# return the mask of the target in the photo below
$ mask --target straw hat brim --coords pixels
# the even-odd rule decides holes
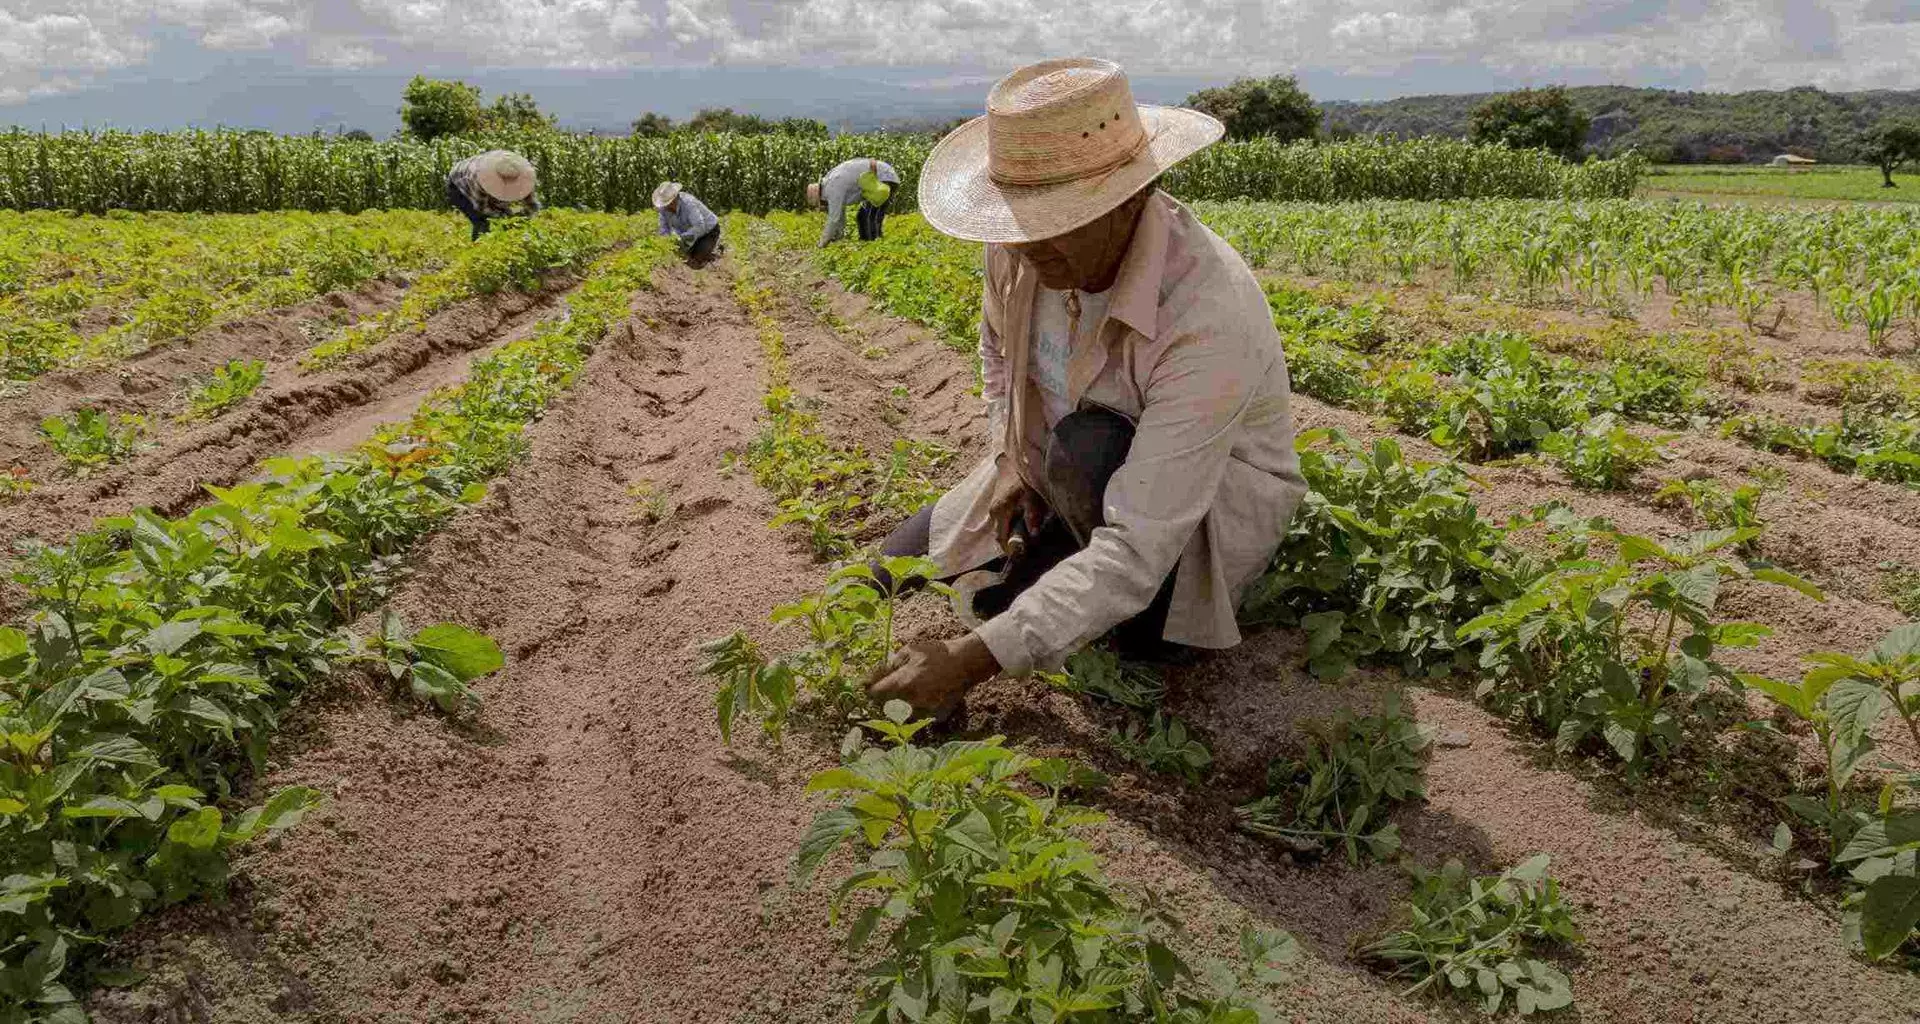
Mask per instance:
[[[949,133],[923,162],[917,197],[923,217],[939,231],[964,240],[998,243],[1038,241],[1072,231],[1114,209],[1169,168],[1223,137],[1224,125],[1211,116],[1190,109],[1139,104],[1137,108],[1148,142],[1127,162],[1097,176],[1041,186],[1000,185],[989,176],[987,148],[987,117],[981,116]]]
[[[653,205],[657,209],[665,209],[682,192],[682,186],[676,182],[668,182],[657,187],[652,196]]]
[[[495,158],[484,161],[475,169],[475,179],[484,191],[498,201],[511,203],[522,201],[532,194],[536,187],[534,167],[529,162],[516,156],[511,158],[519,166],[520,174],[510,179],[502,176],[500,172],[504,159]]]

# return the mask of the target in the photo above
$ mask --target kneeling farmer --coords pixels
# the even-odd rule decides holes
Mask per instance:
[[[533,195],[536,185],[535,169],[524,157],[510,151],[492,150],[470,157],[455,164],[449,172],[446,189],[448,201],[469,219],[472,227],[471,239],[475,240],[489,231],[491,218],[517,215],[528,216],[541,210],[540,202]]]
[[[1288,379],[1281,343],[1262,290],[1238,254],[1155,184],[1162,171],[1222,137],[1221,123],[1192,110],[1135,105],[1122,69],[1106,61],[1070,58],[1028,66],[1001,80],[989,94],[986,115],[949,134],[925,160],[918,197],[927,221],[947,235],[987,242],[981,344],[993,452],[965,480],[886,538],[885,555],[926,554],[947,579],[1006,558],[1004,580],[973,595],[980,626],[962,639],[913,643],[869,689],[876,699],[904,698],[923,711],[943,712],[957,705],[969,687],[999,674],[1055,667],[1075,650],[1110,631],[1123,651],[1152,652],[1164,643],[1222,649],[1240,642],[1234,611],[1246,588],[1267,568],[1306,489],[1293,448]]]

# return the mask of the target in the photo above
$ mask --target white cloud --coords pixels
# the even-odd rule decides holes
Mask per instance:
[[[1114,57],[1136,71],[1220,75],[1294,70],[1387,76],[1418,66],[1480,67],[1517,81],[1695,79],[1712,88],[1760,88],[1812,83],[1832,88],[1911,86],[1910,54],[1920,47],[1920,4],[1913,0],[1083,0],[146,0],[0,0],[0,101],[71,88],[103,72],[142,64],[159,34],[184,35],[211,51],[271,50],[319,67],[612,67],[678,64],[1003,68],[1047,56],[1082,52]]]

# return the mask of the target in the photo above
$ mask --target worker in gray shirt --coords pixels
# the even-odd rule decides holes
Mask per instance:
[[[659,235],[674,235],[682,253],[693,266],[701,266],[713,258],[719,245],[721,234],[719,219],[697,197],[683,191],[679,182],[662,182],[654,192],[651,199],[659,217]]]
[[[888,163],[872,158],[854,158],[835,166],[818,182],[808,186],[809,205],[818,208],[823,202],[827,208],[827,219],[819,245],[823,247],[843,236],[845,210],[856,201],[860,204],[856,218],[860,241],[870,241],[882,238],[883,222],[894,191],[901,182],[897,171]]]

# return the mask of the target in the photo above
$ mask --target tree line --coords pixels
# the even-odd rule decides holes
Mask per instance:
[[[1475,97],[1419,97],[1372,105],[1318,104],[1291,75],[1240,78],[1225,86],[1201,90],[1186,97],[1183,105],[1212,114],[1224,123],[1229,138],[1333,141],[1361,134],[1452,136],[1519,149],[1542,149],[1569,161],[1621,152],[1621,96],[1681,96],[1658,90],[1531,88]],[[554,121],[528,93],[506,93],[485,104],[480,89],[465,82],[415,77],[405,89],[400,113],[404,133],[422,140],[508,130],[556,130]],[[707,108],[681,123],[654,111],[631,122],[630,134],[640,137],[711,133],[829,138],[831,131],[823,121],[793,117],[772,119],[727,108]],[[1847,130],[1844,144],[1830,143],[1819,153],[1824,159],[1860,161],[1881,167],[1886,187],[1894,187],[1893,172],[1908,163],[1920,163],[1920,122],[1893,113]],[[1685,159],[1692,151],[1657,145],[1641,153],[1655,161]],[[1406,118],[1355,116],[1366,110],[1421,112]],[[1786,93],[1739,94],[1743,96],[1831,96],[1816,90],[1790,90]],[[1770,157],[1775,153],[1742,147],[1733,152],[1743,159],[1751,155]],[[932,133],[941,136],[969,119],[957,118]],[[1807,147],[1781,149],[1811,155]],[[1920,113],[1920,93],[1915,94],[1914,112]],[[1596,96],[1605,109],[1594,112]]]

